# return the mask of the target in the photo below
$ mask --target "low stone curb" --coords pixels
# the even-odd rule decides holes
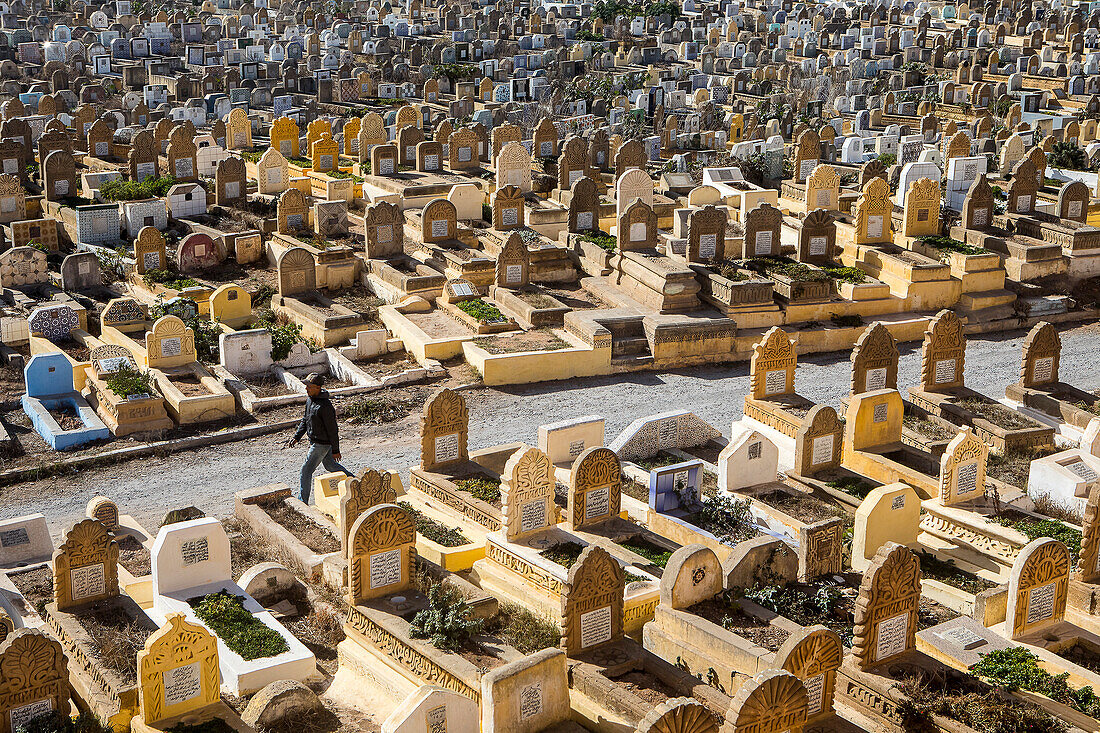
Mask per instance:
[[[170,453],[243,440],[285,430],[296,426],[301,421],[296,418],[276,422],[217,432],[206,435],[160,441],[144,445],[121,448],[94,455],[86,456],[66,461],[57,461],[45,466],[16,469],[0,472],[0,487],[27,480],[34,480],[48,476],[63,473],[67,470],[134,458],[162,451]]]

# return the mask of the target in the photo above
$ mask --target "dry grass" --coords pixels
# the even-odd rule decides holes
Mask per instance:
[[[1034,499],[1035,512],[1046,516],[1080,526],[1083,521],[1083,517],[1082,513],[1068,507],[1054,500],[1051,495],[1047,494]]]

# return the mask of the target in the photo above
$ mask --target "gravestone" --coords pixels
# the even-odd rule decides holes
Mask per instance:
[[[1073,575],[1074,579],[1089,584],[1094,584],[1100,581],[1100,483],[1093,483],[1090,488],[1082,520],[1082,541],[1077,567]]]
[[[413,514],[394,504],[380,504],[369,509],[356,520],[351,529],[348,541],[348,602],[353,606],[368,600],[403,591],[411,587],[413,564],[416,558],[416,532]]]
[[[513,542],[532,536],[555,524],[557,510],[554,500],[554,485],[553,468],[548,456],[537,448],[528,447],[516,451],[508,460],[501,475],[501,528],[506,540]]]
[[[1023,344],[1020,383],[1025,388],[1032,388],[1059,382],[1059,374],[1061,343],[1057,330],[1051,323],[1040,322],[1030,330]]]
[[[617,455],[609,448],[593,447],[586,450],[575,459],[571,469],[567,511],[571,527],[576,530],[598,525],[619,516],[621,505],[621,467]]]
[[[0,733],[15,733],[36,717],[56,711],[64,718],[68,718],[70,689],[66,658],[60,643],[42,631],[22,628],[8,634],[0,647],[0,668],[7,670],[0,682]]]
[[[765,399],[794,394],[794,378],[797,360],[793,344],[784,331],[778,327],[772,327],[754,347],[750,365],[750,375],[751,395],[753,399]]]
[[[528,285],[530,272],[530,254],[526,245],[518,233],[513,232],[508,238],[497,258],[495,283],[499,287],[513,289],[522,288]]]
[[[852,651],[859,669],[867,670],[900,657],[914,648],[921,590],[919,561],[916,555],[906,547],[893,542],[886,542],[879,548],[864,575],[857,597],[854,615],[855,622]]]
[[[586,177],[582,177],[573,183],[568,210],[568,221],[567,228],[570,233],[582,233],[599,228],[599,206],[597,185],[593,179]]]
[[[830,212],[823,208],[819,208],[809,212],[803,220],[800,229],[797,258],[801,262],[809,264],[823,265],[831,262],[836,240],[836,225]]]
[[[885,325],[876,321],[861,334],[851,353],[852,370],[851,395],[884,389],[897,389],[897,381],[899,354],[895,339]]]
[[[166,246],[162,233],[154,227],[146,226],[140,230],[134,242],[134,254],[137,272],[141,274],[153,270],[167,270]]]
[[[69,291],[83,291],[95,288],[102,284],[102,280],[97,256],[91,252],[68,254],[62,262],[60,272],[62,289]]]
[[[1054,539],[1041,537],[1032,541],[1020,551],[1013,563],[1009,578],[1008,597],[1005,626],[1005,635],[1012,639],[1040,632],[1044,628],[1063,621],[1065,614],[1070,570],[1072,566],[1069,552],[1065,545]]]
[[[776,653],[775,664],[777,668],[789,672],[803,682],[807,693],[807,723],[812,725],[833,715],[836,675],[841,665],[843,656],[843,646],[837,633],[820,625],[799,629],[787,639]]]
[[[965,427],[948,444],[940,460],[939,483],[940,499],[945,506],[961,503],[984,495],[988,446],[972,432],[971,428]]]
[[[712,205],[708,205],[690,211],[688,222],[688,241],[686,249],[686,261],[708,263],[725,259],[725,233],[727,225],[727,213]]]
[[[457,210],[454,204],[446,199],[433,199],[422,209],[421,226],[422,241],[427,244],[454,240],[457,236]]]
[[[657,240],[657,216],[651,206],[639,199],[635,199],[631,204],[626,207],[618,218],[617,239],[617,245],[620,252],[653,250],[656,246]]]
[[[497,189],[491,197],[492,219],[493,228],[502,231],[508,231],[523,228],[526,224],[524,197],[520,189],[515,186],[508,185]]]
[[[279,295],[283,297],[291,296],[316,290],[316,263],[312,254],[307,250],[301,247],[293,247],[280,254],[277,264]]]
[[[911,184],[905,197],[904,212],[904,235],[908,237],[935,236],[939,235],[940,229],[940,209],[941,195],[938,181],[930,178],[920,178]]]
[[[589,545],[582,552],[576,563],[569,569],[568,578],[561,596],[562,620],[562,647],[570,657],[593,652],[623,639],[624,572],[617,561],[602,547]]]
[[[921,381],[920,390],[928,392],[940,392],[963,387],[965,347],[966,341],[962,331],[962,323],[954,312],[945,309],[939,312],[927,326],[922,346],[921,367]]]
[[[840,463],[843,434],[843,424],[832,407],[827,405],[817,405],[809,411],[795,435],[794,473],[802,476],[811,477],[819,472],[839,467]]]
[[[356,521],[365,511],[379,504],[391,504],[397,502],[397,495],[393,485],[393,476],[388,472],[367,468],[357,477],[350,477],[343,480],[344,489],[340,498],[338,525],[340,532],[342,552],[346,555],[348,548],[348,539],[352,528]]]
[[[891,217],[893,206],[889,196],[889,185],[882,178],[874,177],[865,184],[855,206],[855,244],[892,243],[892,226]]]
[[[444,389],[433,397],[425,406],[421,424],[421,470],[434,471],[468,461],[467,447],[469,414],[464,398],[459,394],[449,389]]]
[[[57,609],[61,611],[118,596],[119,592],[117,565],[119,552],[118,544],[104,525],[95,519],[85,519],[75,524],[66,535],[65,540],[53,554],[54,597]]]
[[[777,477],[779,450],[773,441],[757,431],[743,425],[739,425],[731,433],[730,440],[720,453],[717,461],[719,490],[732,491],[775,481]]]
[[[220,702],[220,674],[218,656],[217,638],[204,627],[187,621],[183,613],[167,614],[165,625],[147,639],[143,650],[137,653],[139,711],[142,721],[148,726],[154,726],[160,721],[192,713]]]
[[[364,227],[366,243],[366,253],[368,258],[375,259],[397,256],[403,253],[404,235],[404,219],[399,207],[395,204],[383,201],[368,207],[364,217]]]
[[[963,204],[961,225],[966,229],[972,229],[980,231],[990,227],[993,219],[994,207],[993,192],[984,173],[978,176],[971,185]]]
[[[781,242],[782,212],[767,202],[763,202],[748,212],[744,226],[745,231],[743,258],[778,256],[781,254]]]
[[[759,673],[742,684],[733,698],[723,726],[720,733],[797,733],[802,730],[806,720],[809,700],[806,687],[798,677],[784,670],[770,669]]]

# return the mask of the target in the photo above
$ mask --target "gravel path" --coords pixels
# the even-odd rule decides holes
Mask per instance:
[[[0,519],[36,512],[44,512],[56,537],[83,516],[87,501],[99,493],[113,498],[123,514],[132,514],[149,530],[156,530],[167,508],[193,504],[219,517],[232,513],[234,491],[279,481],[295,485],[305,448],[279,449],[283,434],[159,458],[148,458],[0,489],[4,499]],[[509,441],[536,442],[538,425],[590,414],[605,416],[608,442],[634,419],[673,409],[689,409],[728,434],[731,421],[738,419],[748,385],[748,364],[623,375],[465,392],[471,411],[471,450]],[[418,415],[385,426],[342,426],[343,463],[356,472],[369,466],[400,470],[404,481],[419,458]],[[1018,380],[1021,348],[1025,331],[971,339],[967,350],[966,379],[969,387],[995,398],[1003,397],[1005,385]],[[1100,323],[1062,331],[1061,378],[1088,391],[1100,387]],[[836,406],[849,389],[850,363],[846,354],[816,355],[800,360],[796,382],[798,392],[811,400]],[[899,383],[903,391],[918,381],[921,345],[914,343],[901,347]]]

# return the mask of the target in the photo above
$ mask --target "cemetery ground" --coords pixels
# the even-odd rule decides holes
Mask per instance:
[[[637,418],[670,410],[690,410],[713,425],[725,427],[742,416],[742,397],[749,389],[748,363],[742,363],[494,388],[475,387],[476,373],[459,360],[448,365],[448,376],[431,382],[336,400],[344,463],[356,473],[368,466],[403,472],[416,462],[420,450],[419,423],[423,402],[442,387],[472,386],[464,393],[471,409],[471,446],[486,446],[511,439],[534,443],[539,425],[596,413],[606,418],[608,434],[614,434]],[[56,472],[48,468],[58,457],[42,443],[39,451],[0,462],[0,470],[39,466],[52,475],[3,486],[3,519],[40,511],[49,519],[51,531],[57,537],[83,516],[87,501],[98,494],[110,495],[123,509],[148,526],[158,526],[167,509],[192,504],[213,516],[225,517],[233,513],[233,493],[243,488],[280,482],[295,486],[305,447],[279,449],[292,428],[230,443]],[[1003,394],[1006,385],[1019,379],[1019,352],[1026,330],[970,337],[967,352],[967,384],[980,394]],[[841,409],[840,398],[848,393],[851,367],[847,351],[799,358],[799,390],[806,398]],[[1100,323],[1061,330],[1063,380],[1090,391],[1100,388]],[[900,344],[899,384],[919,383],[920,344]],[[12,374],[0,369],[3,419],[18,429],[19,412]],[[298,405],[262,414],[263,423],[297,420],[303,407]],[[137,440],[119,439],[98,450],[110,450]],[[94,447],[65,455],[65,461],[97,451]]]

